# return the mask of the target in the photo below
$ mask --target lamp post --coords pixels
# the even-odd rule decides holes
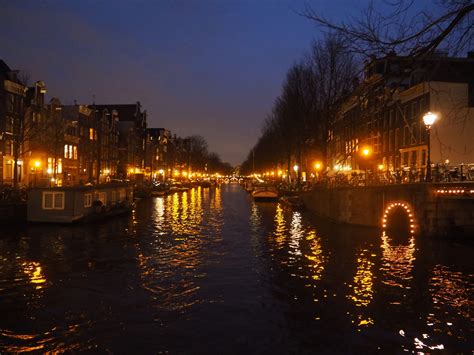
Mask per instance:
[[[368,181],[368,171],[367,167],[368,161],[372,153],[372,152],[371,148],[367,147],[363,147],[361,151],[362,158],[365,160],[364,163],[365,170],[364,168],[365,174],[365,184],[367,187]]]
[[[431,127],[437,119],[437,115],[433,113],[429,112],[423,116],[423,121],[426,127],[427,131],[427,154],[426,173],[425,182],[431,182],[431,171],[430,150],[430,131]]]
[[[35,166],[34,173],[35,171],[34,181],[34,185],[36,188],[37,182],[37,173],[38,169],[41,165],[41,162],[37,160],[37,161],[34,162],[34,168]]]
[[[316,161],[314,164],[314,166],[316,173],[316,179],[319,184],[320,178],[320,174],[319,176],[320,171],[322,168],[322,163],[320,161]]]
[[[299,167],[296,163],[293,167],[293,169],[295,172],[297,180],[298,185],[299,183],[299,175],[298,173]]]

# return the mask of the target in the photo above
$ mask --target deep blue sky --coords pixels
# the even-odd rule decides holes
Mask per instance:
[[[132,103],[139,100],[148,112],[149,127],[165,127],[182,136],[197,134],[204,136],[212,150],[218,152],[223,159],[234,164],[240,163],[259,136],[261,125],[279,92],[286,70],[308,50],[312,40],[322,33],[308,20],[294,13],[304,8],[305,1],[271,0],[107,1],[18,1],[0,0],[0,57],[13,69],[23,69],[30,73],[31,81],[45,80],[50,97],[59,97],[64,104],[71,104],[75,98],[78,103],[90,104],[94,94],[97,103]],[[312,7],[334,18],[351,13],[357,16],[357,6],[350,0],[310,1]]]

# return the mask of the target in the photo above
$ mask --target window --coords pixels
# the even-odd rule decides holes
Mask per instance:
[[[84,195],[84,207],[91,207],[92,205],[92,194],[90,193]]]
[[[98,197],[97,199],[101,201],[103,205],[106,205],[107,201],[107,197],[106,192],[100,192],[98,193]]]
[[[56,169],[56,173],[62,174],[62,159],[58,159],[56,165],[54,158],[50,157],[48,159],[48,164],[47,173],[49,174],[53,174],[55,171],[55,167]]]
[[[395,131],[391,130],[389,132],[389,140],[388,149],[389,151],[393,151],[394,147],[394,132]]]
[[[73,146],[73,159],[77,160],[78,156],[77,155],[77,146]]]
[[[119,192],[119,200],[121,201],[125,200],[126,196],[126,194],[125,189],[120,189]]]
[[[13,141],[9,140],[6,140],[5,145],[5,155],[10,155],[11,157],[13,150]]]
[[[89,128],[89,138],[90,140],[94,140],[95,138],[95,130],[93,128]]]
[[[43,192],[42,197],[42,208],[45,210],[63,210],[64,208],[64,192]]]
[[[64,145],[64,158],[68,158],[68,145]]]
[[[412,151],[411,154],[411,162],[410,162],[412,167],[416,167],[417,165],[417,151]]]
[[[417,124],[415,123],[412,124],[411,139],[411,144],[416,144],[417,142],[417,132],[418,134],[417,128]]]
[[[408,152],[404,152],[402,156],[402,165],[406,165],[404,166],[408,165]]]
[[[13,162],[10,160],[8,160],[5,165],[5,169],[4,173],[5,179],[12,179],[13,177]]]
[[[6,116],[5,125],[5,132],[8,133],[13,133],[13,118],[8,116]]]
[[[111,194],[111,203],[114,204],[116,203],[116,191],[112,191]]]
[[[12,113],[14,109],[14,104],[15,100],[13,95],[11,94],[7,94],[6,99],[7,112]]]

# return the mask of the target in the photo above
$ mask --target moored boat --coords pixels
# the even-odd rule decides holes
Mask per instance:
[[[71,223],[83,220],[87,221],[91,220],[95,220],[127,213],[131,211],[133,207],[133,187],[125,185],[106,184],[102,185],[90,186],[32,188],[28,191],[27,221],[31,222]]]
[[[256,200],[267,200],[269,201],[278,199],[278,189],[272,186],[256,186],[252,192],[252,197]]]
[[[280,201],[285,205],[291,208],[296,209],[300,209],[304,208],[304,204],[302,198],[298,196],[284,196],[280,198]]]

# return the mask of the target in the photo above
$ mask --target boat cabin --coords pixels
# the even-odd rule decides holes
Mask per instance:
[[[28,191],[27,221],[32,222],[70,223],[91,217],[113,215],[127,212],[131,209],[133,198],[133,188],[129,186],[120,184],[106,184],[93,186],[57,187],[33,188]]]

